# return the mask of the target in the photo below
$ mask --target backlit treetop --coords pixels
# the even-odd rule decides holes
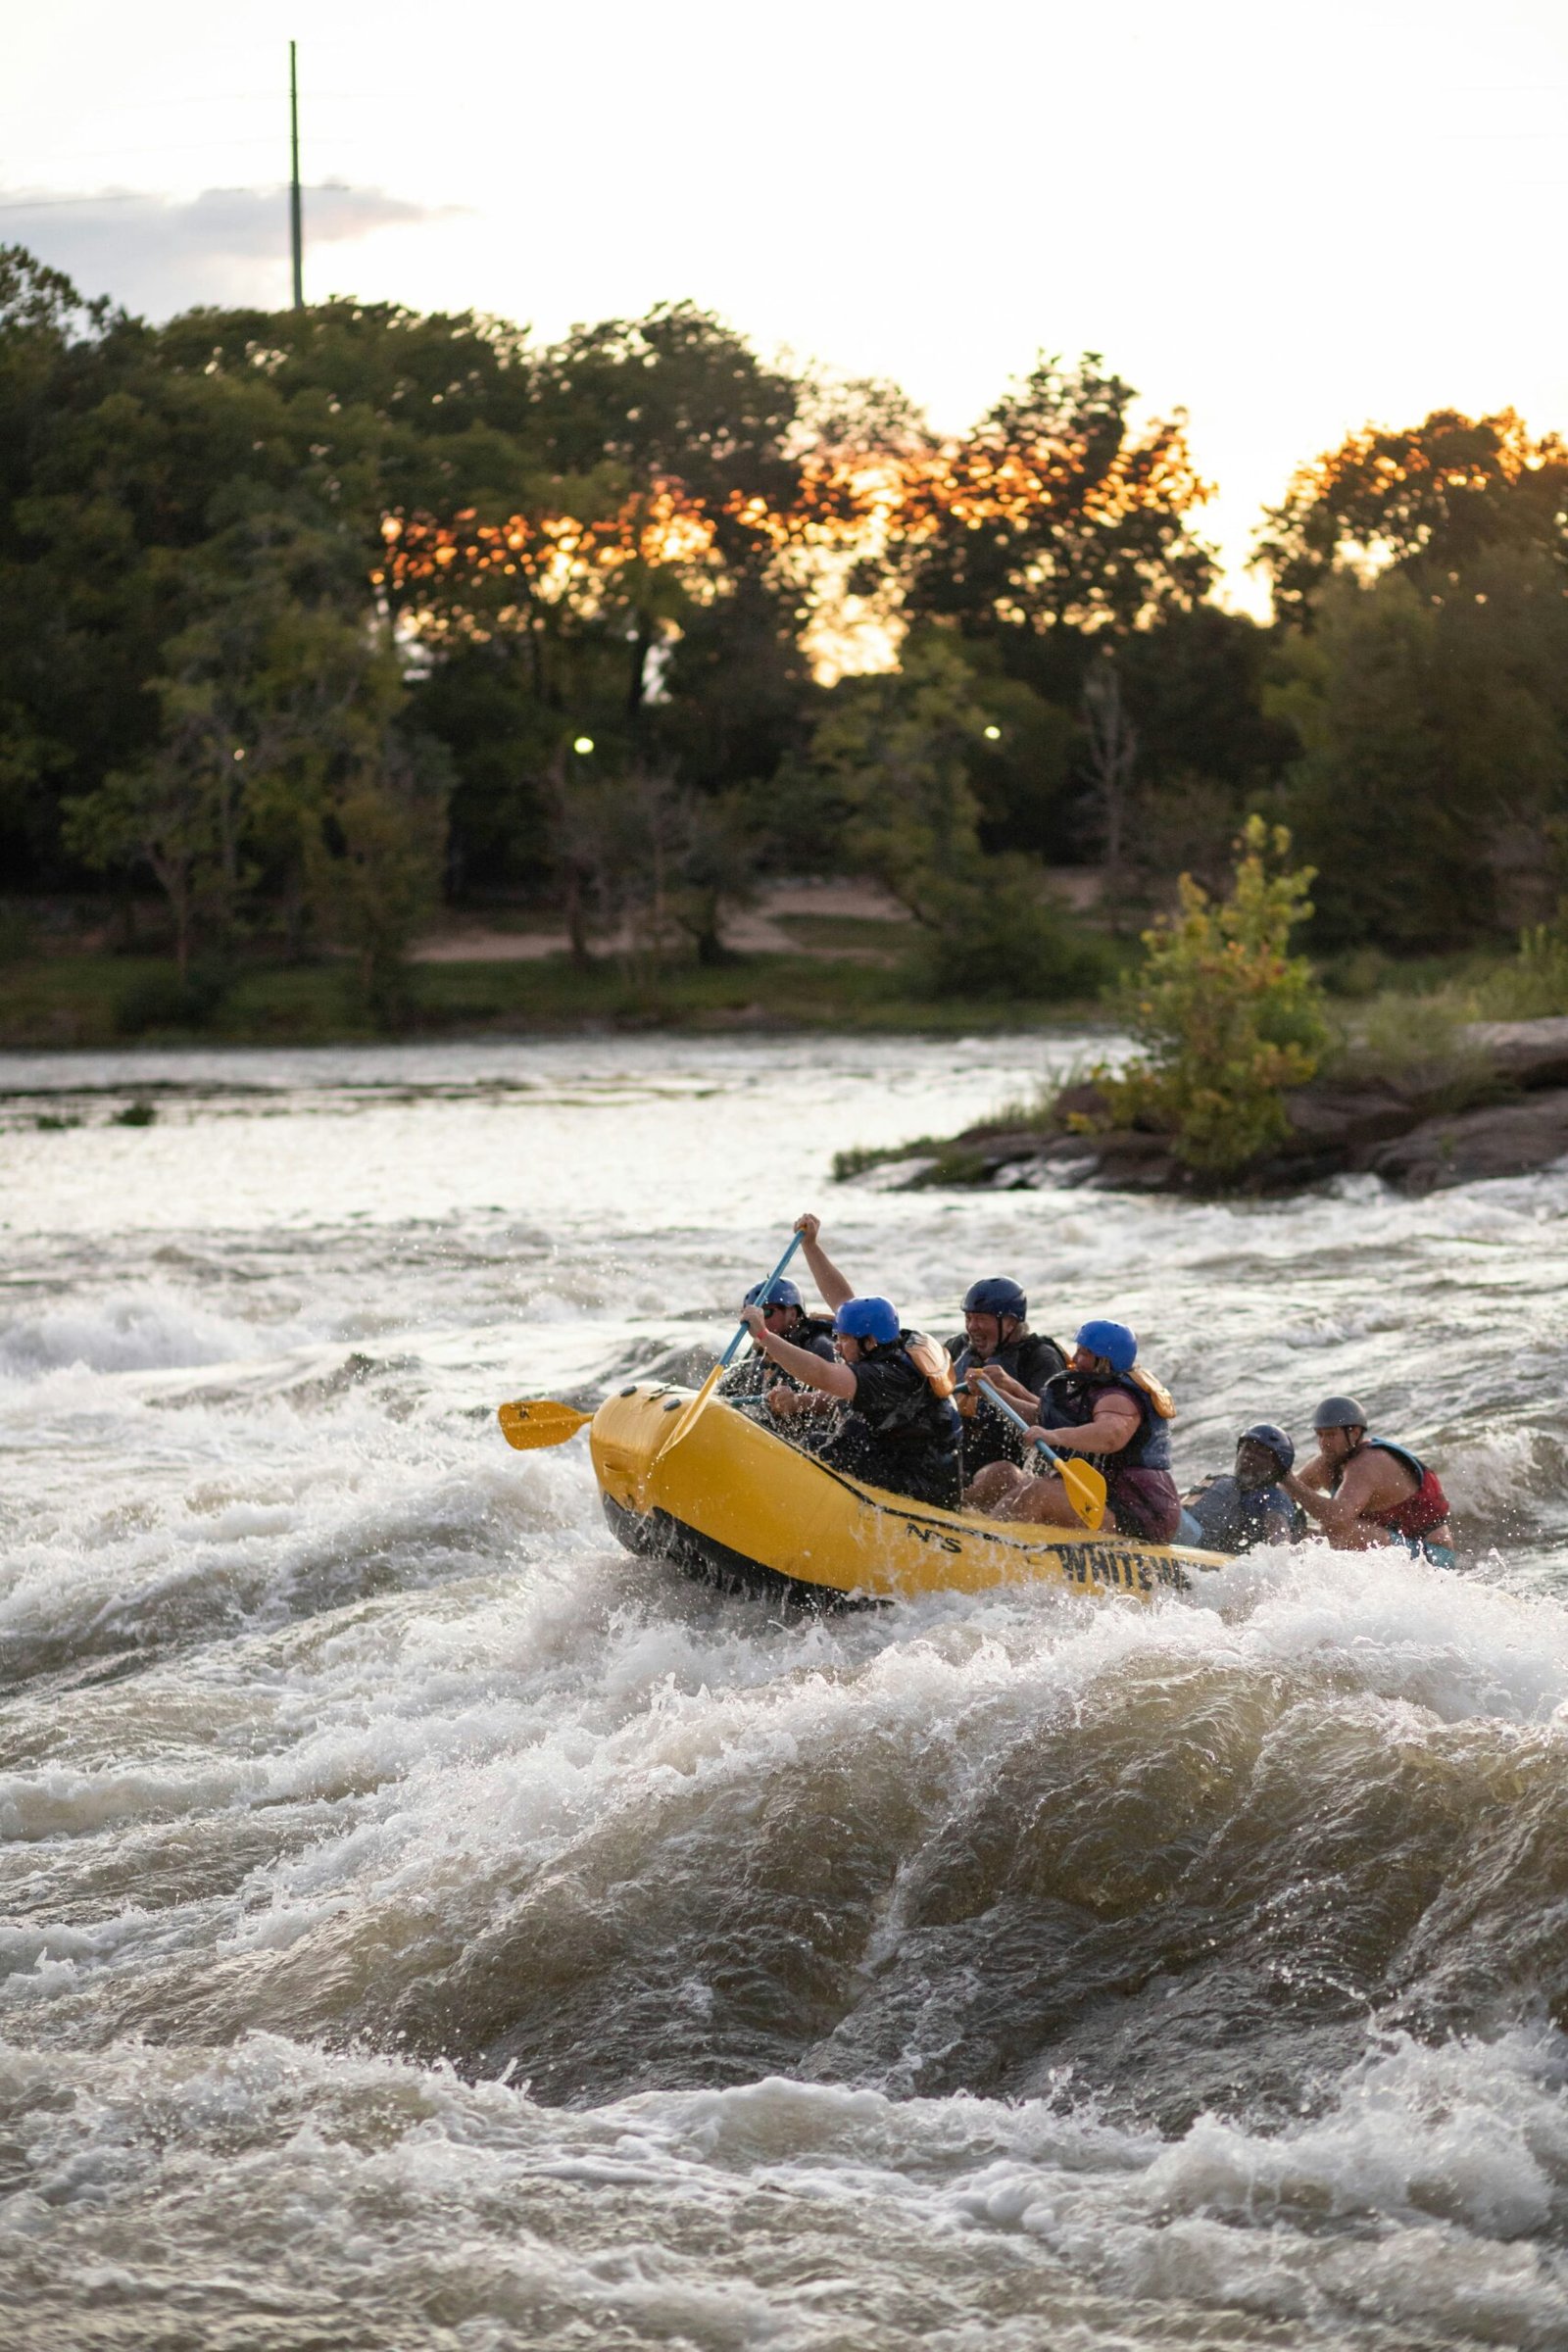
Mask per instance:
[[[1568,565],[1568,444],[1552,432],[1535,438],[1511,409],[1478,419],[1442,409],[1411,428],[1366,427],[1295,473],[1283,503],[1267,513],[1258,558],[1271,576],[1276,607],[1292,618],[1304,618],[1311,598],[1337,566],[1366,569],[1426,563],[1439,571],[1461,572],[1480,550],[1502,543],[1539,548]]]

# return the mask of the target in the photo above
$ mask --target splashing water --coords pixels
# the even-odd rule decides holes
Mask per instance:
[[[1568,1474],[1561,1425],[1568,1190],[1558,1173],[1404,1202],[1360,1180],[1296,1201],[1225,1206],[1062,1193],[912,1196],[824,1185],[833,1150],[959,1126],[1072,1060],[1075,1040],[626,1044],[0,1059],[6,1261],[0,1303],[0,2278],[27,2341],[49,2347],[642,2345],[948,2348],[1560,2345],[1568,2339]],[[1303,1430],[1320,1393],[1349,1389],[1441,1464],[1467,1548],[1456,1576],[1387,1554],[1263,1553],[1154,1608],[1023,1590],[785,1621],[627,1557],[605,1535],[583,1447],[511,1455],[492,1414],[507,1394],[591,1395],[634,1367],[715,1342],[802,1206],[817,1206],[845,1270],[943,1333],[975,1274],[1018,1274],[1046,1330],[1120,1313],[1180,1396],[1180,1472],[1217,1467],[1253,1417]],[[127,1131],[112,1112],[156,1087],[157,1123]]]

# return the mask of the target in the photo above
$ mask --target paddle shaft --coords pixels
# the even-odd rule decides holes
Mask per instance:
[[[1001,1396],[987,1383],[982,1383],[981,1392],[986,1400],[1012,1422],[1029,1444],[1036,1447],[1059,1473],[1064,1467],[1060,1457],[1052,1449],[1041,1432],[1031,1430],[1022,1413]]]
[[[688,1434],[704,1410],[721,1376],[750,1333],[750,1328],[743,1318],[724,1352],[706,1379],[691,1406],[676,1417],[673,1428],[650,1465],[651,1470]],[[778,1281],[804,1241],[804,1234],[797,1232],[758,1296],[764,1300],[774,1282]]]
[[[759,1295],[760,1300],[765,1304],[767,1293],[775,1282],[781,1278],[805,1239],[804,1234],[797,1231]],[[720,1359],[718,1370],[727,1368],[743,1342],[749,1336],[750,1328],[743,1318]]]
[[[1056,1471],[1071,1506],[1092,1532],[1098,1532],[1103,1520],[1106,1503],[1105,1482],[1102,1473],[1089,1463],[1060,1457],[1053,1450],[1040,1432],[1031,1430],[1021,1413],[984,1382],[980,1393],[1021,1431],[1027,1444],[1037,1448]]]

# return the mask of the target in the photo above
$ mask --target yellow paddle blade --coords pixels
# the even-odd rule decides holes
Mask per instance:
[[[710,1399],[725,1367],[721,1359],[712,1369],[687,1410],[676,1416],[669,1434],[658,1450],[650,1464],[650,1469],[654,1468],[690,1430]]]
[[[549,1398],[504,1402],[498,1409],[498,1419],[508,1443],[515,1448],[524,1450],[553,1446],[566,1442],[593,1418],[592,1414]]]
[[[1069,1500],[1091,1532],[1098,1532],[1103,1522],[1107,1501],[1106,1484],[1102,1474],[1090,1464],[1067,1457],[1058,1457],[1058,1473]]]

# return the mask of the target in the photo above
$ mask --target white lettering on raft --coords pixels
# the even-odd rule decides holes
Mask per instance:
[[[1181,1591],[1191,1590],[1191,1580],[1181,1566],[1171,1559],[1103,1546],[1074,1545],[1045,1554],[1056,1564],[1065,1580],[1085,1588],[1094,1583],[1122,1590],[1149,1592],[1158,1585]],[[950,1554],[960,1554],[967,1548],[959,1538],[945,1528],[910,1520],[906,1524],[919,1540]]]

